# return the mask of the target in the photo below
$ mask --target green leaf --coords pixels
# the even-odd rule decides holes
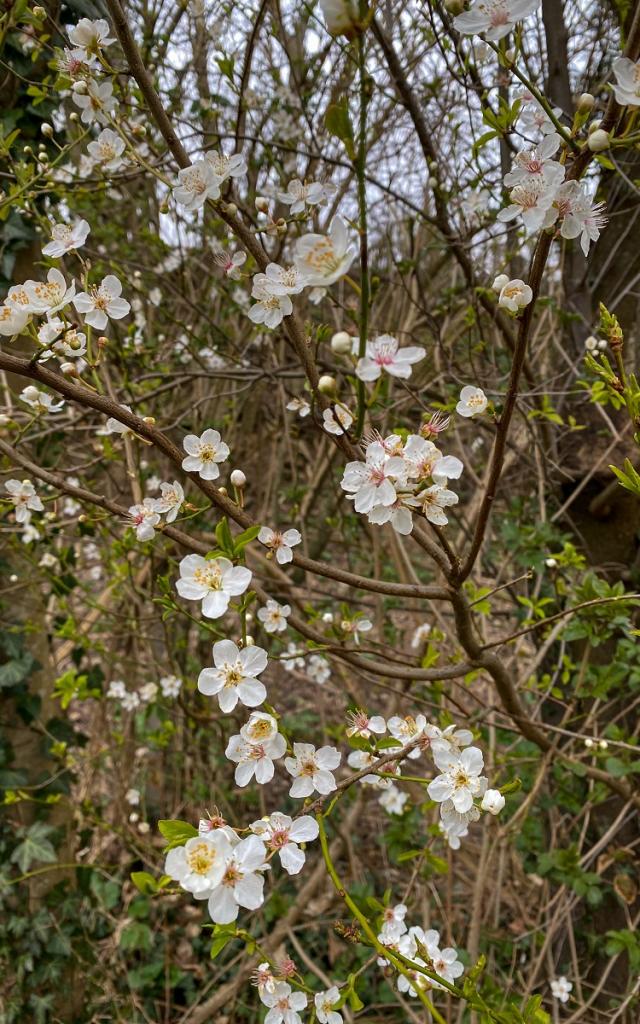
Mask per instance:
[[[159,886],[154,877],[147,872],[140,871],[138,872],[132,872],[130,876],[132,882],[140,892],[146,895],[158,892]]]
[[[343,142],[347,153],[350,159],[355,159],[355,153],[354,134],[346,100],[331,105],[328,108],[325,115],[325,124],[329,133]]]
[[[171,820],[163,819],[158,822],[158,826],[160,833],[169,841],[165,848],[167,851],[174,848],[185,844],[188,839],[198,836],[198,830],[189,823],[181,820]]]
[[[255,525],[248,528],[235,537],[234,546],[236,556],[241,553],[246,546],[258,536],[261,528],[259,525]]]
[[[215,533],[216,540],[221,550],[231,558],[233,558],[235,553],[234,543],[227,519],[224,516],[216,526]]]
[[[217,925],[214,930],[213,939],[209,957],[213,960],[221,953],[229,942],[236,937],[236,929],[234,925],[228,926],[223,926]]]
[[[33,863],[54,863],[57,859],[57,854],[51,842],[47,837],[53,831],[53,827],[41,822],[35,822],[24,832],[24,838],[13,851],[10,858],[11,862],[16,864],[23,873],[27,871]]]

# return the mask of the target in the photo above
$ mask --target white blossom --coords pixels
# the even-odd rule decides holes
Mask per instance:
[[[264,845],[256,836],[252,835],[232,846],[225,831],[218,829],[209,835],[223,861],[223,871],[219,882],[213,890],[208,899],[208,909],[213,921],[218,924],[228,924],[236,920],[240,906],[253,911],[258,909],[264,901],[263,889],[264,881],[262,873],[267,867],[265,860],[266,850]]]
[[[397,494],[392,478],[400,476],[402,478],[405,468],[403,459],[399,456],[388,457],[382,442],[376,441],[367,446],[365,462],[356,461],[347,463],[344,470],[341,486],[354,501],[354,507],[357,512],[367,513],[377,505],[389,506],[396,502]]]
[[[269,263],[265,269],[264,274],[256,274],[253,280],[255,284],[259,283],[268,292],[273,295],[280,296],[298,294],[305,288],[307,281],[304,273],[296,266],[283,267],[276,263]]]
[[[72,92],[73,102],[82,110],[81,121],[85,124],[91,124],[96,121],[105,126],[108,122],[108,115],[116,107],[116,101],[113,95],[113,86],[110,80],[100,83],[90,79],[85,93]]]
[[[184,495],[184,491],[179,481],[175,481],[171,484],[167,482],[160,483],[161,496],[155,500],[155,506],[157,511],[166,514],[166,519],[167,523],[171,523],[175,521],[185,499]]]
[[[141,541],[147,541],[153,538],[155,534],[155,528],[160,522],[160,516],[158,512],[155,499],[151,498],[145,498],[143,502],[132,506],[128,509],[128,513],[132,521],[132,525],[135,529],[137,539]]]
[[[353,422],[353,416],[347,408],[339,404],[338,404],[323,410],[323,429],[327,432],[334,435],[339,436],[343,435],[351,426]]]
[[[250,827],[252,831],[261,838],[269,851],[277,852],[283,868],[291,875],[300,873],[305,861],[305,852],[299,848],[299,844],[315,840],[319,832],[319,826],[313,817],[306,815],[293,819],[287,815],[279,812],[275,812],[270,815],[253,822]]]
[[[240,733],[231,737],[226,748],[225,756],[236,764],[235,781],[238,786],[245,787],[255,775],[257,784],[264,785],[272,780],[274,772],[274,761],[282,757],[286,751],[286,741],[278,731],[277,721],[273,716],[264,712],[253,712],[248,721],[241,729]]]
[[[349,241],[346,225],[340,216],[334,216],[328,235],[306,234],[297,240],[295,248],[295,265],[306,275],[307,285],[325,287],[333,283],[346,274],[356,256],[356,248]]]
[[[216,200],[220,197],[220,180],[216,175],[210,162],[205,159],[200,159],[188,167],[181,169],[178,174],[179,184],[173,188],[172,194],[175,200],[189,211],[193,211],[202,207],[208,198]]]
[[[198,680],[198,690],[208,696],[217,695],[220,708],[224,713],[231,712],[239,701],[247,707],[256,707],[265,700],[267,693],[265,686],[257,677],[267,667],[267,653],[262,648],[252,645],[241,649],[232,641],[225,639],[213,644],[213,659],[215,668],[206,668],[201,671]]]
[[[316,1010],[316,1016],[319,1024],[343,1024],[343,1019],[342,1014],[332,1008],[340,1001],[340,992],[335,984],[328,989],[319,993],[314,996],[314,1002]]]
[[[30,319],[30,314],[25,311],[16,309],[15,307],[5,302],[0,307],[0,335],[7,337],[11,337],[21,333]]]
[[[333,187],[316,182],[303,182],[298,179],[293,179],[288,184],[286,191],[277,192],[277,199],[284,204],[290,206],[290,213],[294,215],[305,212],[306,207],[321,204],[333,191]]]
[[[370,716],[362,709],[358,709],[348,713],[348,718],[351,724],[347,727],[346,734],[348,737],[357,736],[368,739],[374,734],[382,735],[386,730],[386,724],[385,719],[381,716]]]
[[[336,790],[336,783],[332,773],[339,766],[342,755],[335,747],[325,746],[317,750],[313,745],[305,743],[293,743],[293,757],[285,757],[285,767],[294,780],[289,791],[291,797],[300,798],[309,796],[315,791],[323,795]]]
[[[263,1024],[303,1024],[298,1011],[305,1009],[307,1005],[307,997],[303,991],[292,991],[291,986],[285,982],[278,982],[272,992],[267,991],[261,996],[263,1004],[269,1008]]]
[[[291,608],[289,604],[281,605],[273,599],[268,599],[264,607],[259,609],[257,613],[258,620],[262,623],[263,627],[267,633],[276,633],[285,631],[287,627],[287,618],[291,612]]]
[[[122,163],[122,157],[125,147],[125,141],[115,132],[109,128],[104,128],[96,139],[88,144],[87,149],[92,159],[101,165],[102,170],[107,171],[117,170]]]
[[[221,439],[221,435],[217,430],[208,428],[199,436],[189,433],[183,440],[183,447],[187,454],[182,463],[182,468],[189,472],[196,472],[203,480],[215,480],[220,476],[220,472],[218,464],[226,461],[230,453],[229,447]]]
[[[553,979],[550,983],[551,990],[553,998],[558,1000],[563,1003],[568,1002],[571,992],[573,988],[573,984],[564,976],[560,976],[556,979]]]
[[[383,370],[393,377],[407,379],[411,376],[413,364],[423,359],[426,354],[424,347],[414,346],[401,348],[397,339],[389,335],[381,335],[376,340],[367,342],[365,356],[357,361],[356,376],[361,380],[369,382],[376,380],[381,376]]]
[[[283,532],[275,531],[268,527],[262,526],[258,534],[258,540],[267,547],[269,548],[271,553],[275,553],[276,561],[280,564],[285,564],[291,562],[293,557],[292,548],[300,543],[302,539],[301,535],[297,529],[288,529]]]
[[[27,479],[20,481],[12,478],[4,482],[4,487],[15,507],[15,516],[17,523],[29,524],[31,516],[31,511],[43,511],[44,507],[35,490],[33,483]]]
[[[272,329],[278,326],[285,316],[291,315],[293,308],[291,300],[287,294],[277,295],[272,292],[265,283],[258,279],[266,277],[262,273],[254,277],[253,281],[252,296],[256,301],[253,306],[249,309],[248,316],[255,324],[263,324],[267,327]]]
[[[401,816],[404,812],[405,805],[409,796],[392,783],[389,787],[381,793],[378,799],[379,803],[388,814]]]
[[[540,0],[474,0],[470,9],[454,18],[454,26],[461,34],[485,34],[487,39],[497,41],[505,37],[514,27],[517,22],[522,20],[535,11],[540,4]]]
[[[506,308],[510,312],[516,314],[531,302],[533,297],[532,289],[520,279],[512,279],[504,283],[500,291],[498,302],[499,306]]]
[[[115,36],[111,36],[109,23],[104,19],[92,20],[86,17],[80,19],[76,25],[69,31],[69,39],[74,46],[79,48],[88,54],[96,53],[101,49],[110,45],[116,41]]]
[[[309,415],[311,411],[311,407],[307,399],[294,397],[286,404],[286,408],[288,411],[297,412],[300,418],[304,418]]]
[[[435,763],[442,773],[430,783],[427,790],[430,798],[440,803],[450,799],[456,811],[463,813],[471,808],[475,796],[484,794],[486,786],[486,780],[481,774],[483,767],[483,756],[479,748],[471,746],[462,751],[460,755],[447,751],[437,751],[434,756]]]
[[[426,519],[434,525],[443,526],[448,525],[448,519],[445,512],[445,508],[458,504],[459,498],[455,493],[441,484],[435,484],[416,495],[416,499],[419,504]]]
[[[612,69],[616,79],[613,89],[616,100],[620,105],[635,108],[640,107],[640,60],[635,62],[625,57],[619,57],[613,62]]]
[[[59,223],[53,225],[51,230],[52,240],[44,246],[42,251],[44,255],[56,258],[60,257],[71,251],[78,249],[85,243],[90,231],[90,226],[86,220],[80,219],[70,225]]]
[[[219,184],[228,178],[238,179],[246,175],[247,171],[247,164],[245,158],[242,154],[233,154],[228,156],[215,150],[210,150],[205,153],[204,158],[209,164]]]
[[[202,614],[208,618],[218,618],[226,612],[231,598],[240,595],[245,592],[250,582],[252,574],[250,570],[243,566],[234,566],[230,560],[224,557],[208,560],[197,554],[184,556],[180,563],[180,578],[176,584],[176,588],[181,597],[191,600],[202,601]]]
[[[116,320],[121,319],[129,313],[131,307],[129,302],[121,297],[122,285],[118,278],[113,275],[107,275],[98,286],[91,286],[88,292],[81,292],[76,295],[73,301],[77,311],[84,315],[86,323],[98,330],[104,330],[107,326],[109,318]]]
[[[31,407],[36,415],[59,412],[65,405],[64,399],[56,403],[51,395],[41,391],[33,385],[29,385],[24,388],[20,394],[20,399]]]
[[[460,398],[456,406],[456,412],[465,418],[469,418],[482,413],[486,410],[488,404],[488,400],[483,390],[470,385],[466,385],[461,389]]]
[[[169,675],[161,678],[159,681],[160,688],[163,696],[168,698],[177,697],[182,687],[182,680],[174,675]]]
[[[508,188],[534,180],[542,183],[547,187],[552,188],[557,187],[565,178],[565,167],[557,161],[551,159],[557,152],[561,143],[560,136],[555,132],[546,135],[538,146],[533,149],[519,152],[514,159],[512,170],[504,178],[504,183]]]

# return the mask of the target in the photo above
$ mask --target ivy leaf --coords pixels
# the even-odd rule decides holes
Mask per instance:
[[[12,863],[16,863],[23,873],[27,871],[33,863],[39,862],[44,863],[54,863],[57,859],[57,854],[51,842],[47,837],[53,831],[53,827],[41,822],[35,822],[26,831],[23,839],[13,851],[10,859]]]

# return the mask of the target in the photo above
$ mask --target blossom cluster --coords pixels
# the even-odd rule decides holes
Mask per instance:
[[[341,484],[349,499],[353,500],[355,511],[367,515],[370,523],[380,525],[390,522],[395,530],[402,535],[409,535],[413,528],[413,513],[420,513],[434,525],[443,526],[448,523],[445,508],[457,504],[458,496],[448,488],[448,479],[459,479],[463,470],[463,464],[457,457],[443,454],[430,439],[419,434],[409,434],[405,442],[399,434],[392,434],[384,438],[378,435],[365,446],[364,461],[353,461],[346,465]]]
[[[377,937],[379,942],[393,953],[398,953],[415,964],[416,970],[409,968],[406,974],[401,974],[397,982],[398,990],[415,998],[417,989],[433,988],[438,989],[446,988],[437,980],[429,975],[435,974],[446,982],[453,985],[464,970],[462,962],[458,960],[456,950],[452,947],[440,948],[440,933],[434,929],[425,930],[419,926],[406,927],[405,919],[408,907],[403,903],[384,909],[381,929]],[[379,966],[386,966],[388,960],[384,957],[378,957]]]

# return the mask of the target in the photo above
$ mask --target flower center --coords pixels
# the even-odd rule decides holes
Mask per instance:
[[[214,847],[207,843],[203,842],[195,844],[185,857],[191,871],[200,875],[206,875],[214,863],[217,857],[217,853]]]

